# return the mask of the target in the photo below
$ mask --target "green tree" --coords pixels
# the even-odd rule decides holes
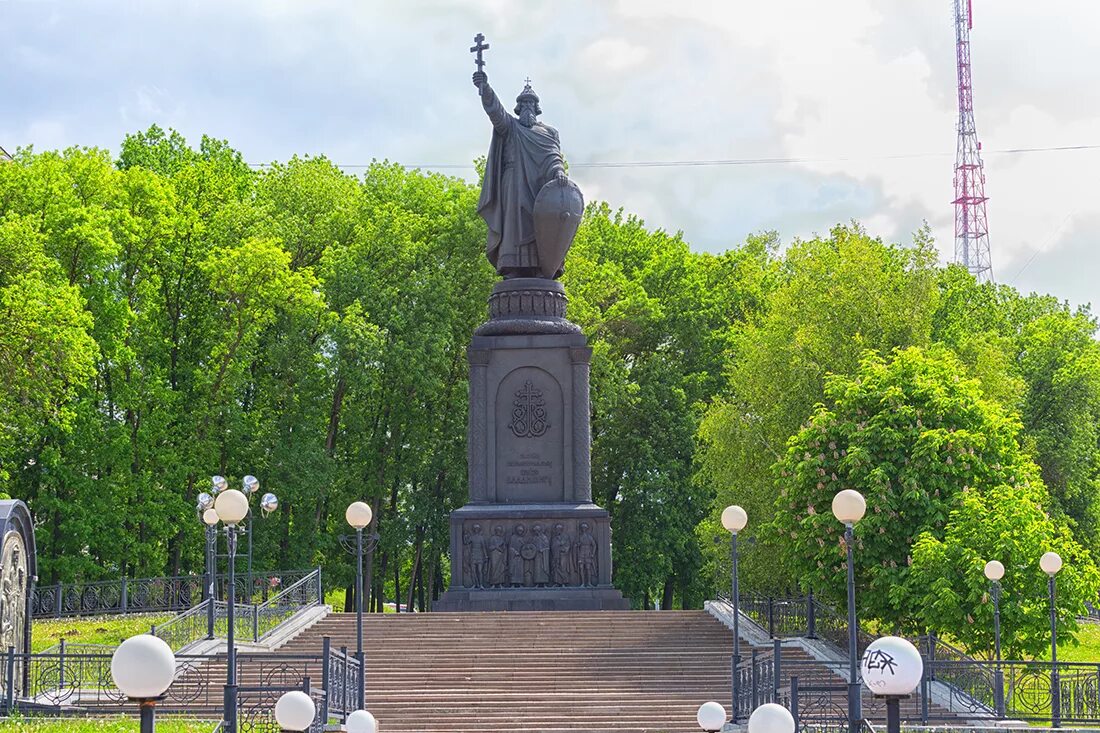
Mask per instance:
[[[732,331],[724,389],[707,411],[700,427],[699,478],[717,491],[703,545],[710,554],[713,578],[724,587],[728,576],[727,535],[716,519],[725,505],[740,504],[750,515],[744,538],[755,538],[755,546],[747,545],[743,576],[747,588],[781,593],[792,589],[796,579],[777,562],[781,554],[779,540],[765,531],[774,513],[775,484],[771,466],[784,455],[788,438],[796,433],[824,397],[828,376],[854,374],[866,349],[885,353],[894,348],[929,344],[936,297],[936,253],[925,231],[918,232],[912,247],[888,244],[869,236],[857,226],[835,227],[828,237],[794,242],[780,262],[770,266],[757,255],[755,296],[759,304],[748,309]],[[765,245],[771,253],[777,246],[773,239]]]
[[[1006,567],[1000,603],[1003,653],[1008,659],[1042,655],[1050,646],[1049,607],[1047,577],[1039,567],[1038,560],[1045,551],[1057,551],[1065,562],[1057,578],[1057,609],[1059,633],[1071,636],[1078,628],[1077,616],[1085,611],[1084,601],[1094,601],[1100,588],[1100,576],[1090,555],[1074,538],[1066,526],[1059,526],[1040,508],[1045,497],[1040,483],[1033,479],[1012,485],[998,484],[984,491],[965,489],[956,508],[951,511],[942,539],[927,531],[919,536],[913,548],[912,582],[922,590],[914,598],[918,615],[926,628],[959,640],[971,653],[993,655],[993,605],[989,581],[984,576],[985,562],[998,559]]]
[[[1020,425],[1015,417],[981,394],[977,381],[966,377],[962,363],[948,349],[937,347],[927,351],[915,347],[895,352],[888,360],[868,352],[855,376],[831,376],[826,387],[827,406],[820,406],[805,426],[789,442],[786,454],[776,467],[779,490],[774,521],[770,528],[782,539],[783,558],[804,585],[838,600],[844,598],[844,563],[843,528],[831,514],[831,498],[842,488],[856,489],[866,497],[868,512],[856,527],[856,574],[861,613],[903,629],[918,629],[924,618],[914,614],[927,591],[912,574],[913,547],[919,536],[943,539],[953,510],[958,509],[967,491],[985,497],[997,486],[1021,486],[1021,501],[1045,495],[1036,468],[1019,444]]]

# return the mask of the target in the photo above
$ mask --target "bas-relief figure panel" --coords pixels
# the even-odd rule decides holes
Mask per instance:
[[[562,388],[550,373],[536,367],[521,367],[510,372],[499,384],[496,397],[496,499],[500,502],[562,501],[564,496],[564,422]]]
[[[545,587],[595,587],[598,583],[598,546],[593,534],[593,524],[586,520],[510,521],[492,522],[468,521],[463,527],[463,586],[473,588]]]

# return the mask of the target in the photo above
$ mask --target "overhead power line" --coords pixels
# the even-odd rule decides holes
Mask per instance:
[[[569,162],[570,168],[651,168],[772,165],[853,162],[951,157],[955,153],[947,152],[923,152],[873,156],[785,157],[722,159],[629,161],[593,161]],[[1100,144],[1009,148],[997,150],[982,150],[985,155],[1014,155],[1031,153],[1099,150]],[[439,163],[435,164],[409,164],[402,166],[411,169],[417,168],[439,170],[466,170],[472,168],[474,164]],[[360,164],[333,164],[340,168],[368,169],[373,163]],[[259,168],[268,167],[269,163],[249,163],[250,166]]]

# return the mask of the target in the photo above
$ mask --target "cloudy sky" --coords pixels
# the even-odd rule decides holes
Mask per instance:
[[[528,74],[541,97],[545,121],[559,129],[573,175],[587,195],[642,216],[650,226],[681,231],[697,250],[721,251],[752,232],[775,229],[787,241],[856,218],[883,238],[905,242],[924,219],[931,223],[944,260],[953,256],[952,185],[957,110],[952,0],[548,0],[443,0],[103,2],[64,0],[0,0],[0,146],[44,149],[89,144],[117,151],[124,134],[156,124],[175,128],[194,141],[203,133],[229,140],[252,163],[286,159],[293,154],[324,154],[340,165],[359,166],[376,158],[435,167],[473,179],[471,161],[486,150],[490,131],[471,82],[471,37],[480,30],[488,37],[487,73],[502,98],[514,98]],[[972,39],[977,124],[985,155],[993,265],[996,280],[1081,303],[1100,302],[1100,149],[1020,154],[1000,150],[1100,144],[1100,1],[975,0]],[[587,163],[741,160],[797,157],[798,163],[598,168]]]

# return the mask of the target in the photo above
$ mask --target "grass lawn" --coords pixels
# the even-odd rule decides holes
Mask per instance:
[[[1084,622],[1079,622],[1079,630],[1076,635],[1077,645],[1059,635],[1058,648],[1059,662],[1081,662],[1100,663],[1100,624]],[[1049,661],[1050,653],[1048,648],[1040,659]]]
[[[23,719],[16,717],[0,721],[0,733],[134,733],[139,726],[136,717],[128,718],[120,717],[105,719],[89,719],[67,718],[58,719],[30,718]],[[216,725],[215,721],[192,720],[167,718],[158,718],[156,725],[157,733],[210,733]]]
[[[122,639],[141,633],[148,633],[152,624],[158,624],[172,618],[173,614],[142,614],[126,616],[109,616],[34,620],[32,627],[32,651],[37,652],[57,644],[63,637],[68,644],[76,642],[98,644],[117,645]],[[7,729],[0,726],[0,732]]]

